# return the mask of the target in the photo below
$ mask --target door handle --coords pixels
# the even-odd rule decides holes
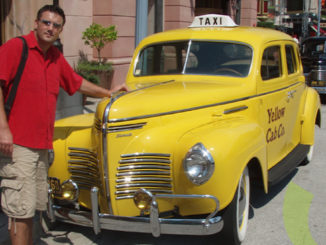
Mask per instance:
[[[296,94],[296,90],[290,90],[292,91],[288,91],[287,94],[287,102],[291,101],[289,100],[291,99],[295,98],[294,97],[295,92]]]

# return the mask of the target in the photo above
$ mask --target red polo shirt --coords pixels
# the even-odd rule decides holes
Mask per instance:
[[[8,120],[10,129],[13,135],[13,140],[14,144],[37,149],[52,149],[52,144],[57,97],[59,92],[59,87],[62,87],[67,93],[71,95],[79,89],[81,85],[82,79],[71,67],[57,48],[52,46],[48,51],[45,58],[32,31],[29,35],[24,36],[27,42],[29,52],[27,61],[18,88],[15,100]],[[3,92],[6,100],[8,93],[12,85],[12,81],[16,73],[20,61],[22,50],[22,40],[15,38],[0,46],[0,80],[4,80]]]

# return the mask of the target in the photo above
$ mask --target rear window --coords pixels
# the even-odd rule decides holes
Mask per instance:
[[[280,46],[272,46],[265,49],[263,54],[261,66],[261,76],[263,80],[267,80],[279,77],[282,75],[281,52]]]

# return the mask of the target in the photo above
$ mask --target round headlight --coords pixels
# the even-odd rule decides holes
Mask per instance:
[[[202,143],[198,143],[192,147],[188,152],[185,157],[183,161],[183,165],[185,173],[188,178],[193,184],[200,185],[208,181],[209,179],[212,175],[214,171],[214,163],[215,165],[213,158],[206,148],[204,146]]]
[[[70,179],[62,183],[61,187],[62,193],[62,198],[69,201],[76,201],[78,198],[79,194],[79,190],[78,186],[75,182]]]

